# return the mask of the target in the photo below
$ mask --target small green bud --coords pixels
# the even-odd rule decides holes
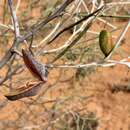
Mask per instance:
[[[103,53],[105,56],[106,58],[108,56],[113,49],[114,47],[114,42],[113,44],[111,33],[105,30],[102,30],[100,33],[99,38],[99,42],[100,48]]]

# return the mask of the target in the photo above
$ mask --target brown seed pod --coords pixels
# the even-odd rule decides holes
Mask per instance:
[[[113,44],[111,33],[106,30],[102,30],[100,33],[99,38],[99,42],[100,48],[103,53],[105,56],[106,58],[108,56],[113,49],[114,47],[114,42]]]
[[[42,81],[46,82],[47,80],[48,73],[47,66],[45,64],[41,64],[37,62],[29,51],[24,51],[26,50],[22,49],[23,59],[26,66],[30,71],[33,75],[34,76],[40,80],[41,81]]]
[[[28,84],[25,86],[15,89],[11,90],[11,92],[10,92],[6,95],[4,96],[9,100],[13,101],[26,97],[35,96],[41,87],[41,86],[43,83],[41,80],[40,82],[33,84],[35,83],[31,84]]]

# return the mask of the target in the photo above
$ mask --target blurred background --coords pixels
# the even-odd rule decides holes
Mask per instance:
[[[31,74],[25,66],[21,57],[17,55],[14,60],[10,59],[5,66],[3,66],[0,70],[0,130],[130,130],[130,103],[129,105],[130,97],[130,75],[129,68],[124,65],[117,65],[109,67],[100,67],[92,66],[81,68],[62,67],[50,68],[49,71],[48,81],[42,87],[36,96],[30,97],[26,97],[22,99],[14,101],[9,101],[4,95],[13,88],[21,87],[27,83],[37,81]],[[130,1],[128,0],[75,0],[65,10],[61,16],[48,23],[35,34],[32,39],[27,39],[27,43],[32,42],[32,50],[37,61],[41,63],[49,63],[63,50],[59,48],[66,46],[66,44],[78,35],[77,30],[82,28],[83,22],[63,33],[55,40],[50,44],[48,44],[52,37],[64,28],[77,21],[96,10],[102,5],[105,5],[104,9],[100,13],[94,20],[91,26],[84,35],[72,48],[68,49],[64,55],[56,61],[56,64],[85,64],[102,61],[104,59],[104,55],[101,51],[99,45],[99,33],[104,29],[112,33],[112,39],[114,43],[118,40],[123,30],[129,21],[130,15]],[[62,4],[64,0],[13,0],[13,5],[16,12],[20,28],[20,34],[24,35],[29,31],[37,27],[40,23],[42,21],[53,14]],[[8,0],[0,0],[0,60],[6,54],[13,43],[14,37],[14,31],[12,23],[12,20],[8,4]],[[128,29],[124,37],[122,38],[121,43],[114,53],[111,58],[115,60],[120,60],[129,57],[130,53],[130,46],[129,42],[130,34],[130,29]],[[20,53],[22,48],[28,48],[30,45],[23,42],[17,48]]]

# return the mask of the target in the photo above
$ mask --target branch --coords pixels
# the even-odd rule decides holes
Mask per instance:
[[[11,52],[11,50],[17,47],[19,43],[18,40],[18,39],[20,36],[19,26],[16,14],[15,9],[13,7],[12,0],[8,0],[8,3],[10,10],[13,21],[13,23],[15,34],[15,38],[12,46],[7,52],[3,58],[1,59],[0,64],[0,69],[7,63],[14,54]]]
[[[66,0],[61,6],[58,10],[57,10],[51,15],[44,20],[39,24],[31,31],[27,32],[25,36],[21,37],[18,36],[20,36],[18,23],[15,11],[14,10],[12,4],[12,0],[8,0],[9,6],[12,14],[14,27],[15,29],[15,37],[18,39],[15,39],[12,45],[12,47],[11,47],[0,61],[0,69],[8,62],[13,55],[14,55],[16,54],[12,53],[12,49],[16,48],[19,44],[20,43],[24,41],[30,37],[35,34],[43,27],[49,22],[56,18],[60,16],[63,11],[65,10],[68,5],[74,1],[75,0]]]
[[[74,0],[66,0],[61,6],[58,10],[57,10],[51,15],[45,19],[46,20],[41,21],[41,23],[36,26],[33,30],[26,33],[26,35],[21,38],[19,42],[21,42],[27,39],[33,35],[35,34],[49,22],[62,15],[62,14],[68,5],[72,3]]]
[[[50,68],[77,68],[75,69],[79,68],[83,68],[96,67],[109,67],[114,66],[118,64],[125,65],[130,68],[130,61],[129,63],[130,55],[128,58],[124,58],[124,59],[118,61],[114,60],[110,60],[102,62],[103,63],[98,62],[94,62],[83,64],[65,64],[61,65],[53,64],[47,64],[47,67]]]
[[[55,62],[57,60],[63,56],[67,50],[74,46],[79,41],[89,28],[89,29],[94,19],[95,20],[96,17],[99,13],[99,11],[103,9],[103,7],[101,7],[101,8],[95,11],[97,13],[96,16],[95,16],[90,20],[90,22],[88,22],[88,24],[81,30],[81,32],[79,32],[79,35],[60,53],[56,57],[51,63]],[[92,13],[92,14],[94,14]],[[92,15],[93,16],[93,15]],[[89,17],[88,18],[89,18]],[[83,19],[82,20],[83,20]]]
[[[15,10],[13,7],[12,0],[8,0],[8,3],[10,10],[13,21],[13,24],[15,33],[15,37],[18,38],[20,35],[19,26],[18,21]]]
[[[68,30],[79,24],[89,18],[93,16],[103,8],[104,7],[101,8],[97,10],[92,13],[91,13],[78,21],[74,23],[73,23],[67,27],[63,29],[50,41],[47,43],[50,44],[52,42],[63,33]]]
[[[10,71],[10,68],[8,71],[6,75],[3,79],[0,80],[0,85],[1,85],[11,77],[16,74],[18,70],[22,68],[22,66],[20,65],[18,66],[12,71]]]
[[[57,58],[53,58],[55,59],[51,62],[53,63],[54,62],[63,56],[66,52],[66,51],[76,44],[82,37],[90,27],[92,23],[92,20],[84,29],[75,39],[71,42],[69,46],[68,46],[60,53],[55,57]]]

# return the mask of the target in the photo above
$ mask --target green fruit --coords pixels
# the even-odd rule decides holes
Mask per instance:
[[[100,48],[103,53],[105,56],[106,58],[108,56],[113,49],[114,47],[114,42],[113,44],[111,33],[105,30],[102,30],[100,33],[99,38],[99,42]]]

